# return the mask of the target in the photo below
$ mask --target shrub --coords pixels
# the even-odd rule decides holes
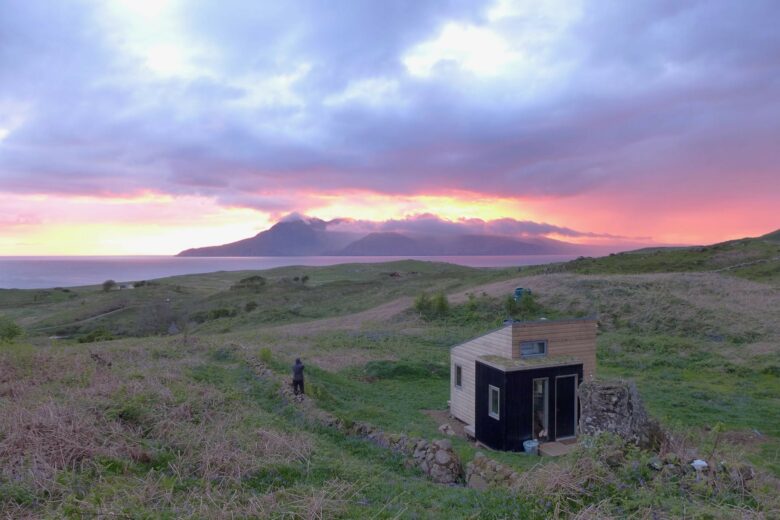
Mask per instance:
[[[23,335],[23,329],[9,318],[0,316],[0,343],[10,343]]]
[[[230,287],[230,290],[237,291],[244,290],[248,290],[256,292],[259,292],[261,288],[266,285],[266,280],[263,276],[255,275],[240,280],[236,283]]]
[[[442,317],[446,316],[450,312],[450,308],[448,300],[446,296],[443,292],[440,292],[434,296],[432,300],[432,310],[433,314],[437,317]]]
[[[516,302],[515,312],[511,315],[520,319],[528,320],[537,319],[545,311],[542,307],[536,300],[534,294],[526,292],[525,291],[520,300]]]
[[[258,306],[259,305],[255,302],[251,301],[245,304],[244,309],[247,313],[251,312],[257,308]]]
[[[90,343],[94,342],[107,341],[115,339],[113,335],[106,329],[102,327],[91,331],[85,335],[78,338],[78,343]]]
[[[104,292],[108,292],[114,288],[115,288],[117,284],[114,280],[110,279],[105,281],[102,284],[102,289]]]
[[[269,348],[265,347],[264,347],[260,349],[259,353],[259,357],[260,361],[269,366],[273,359],[272,352]]]
[[[430,314],[432,307],[432,302],[430,298],[427,293],[423,292],[416,297],[414,304],[414,309],[418,312],[423,316],[426,316]]]
[[[227,317],[235,317],[239,312],[235,309],[222,308],[218,308],[207,311],[202,311],[197,313],[193,315],[192,319],[197,323],[203,323],[207,321],[211,321]]]

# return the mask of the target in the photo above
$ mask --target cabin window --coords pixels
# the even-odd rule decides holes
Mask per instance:
[[[525,358],[540,357],[547,355],[547,340],[536,340],[534,341],[527,341],[521,342],[520,349],[521,357]]]
[[[495,419],[500,419],[500,389],[494,386],[489,385],[489,416]]]
[[[455,364],[455,387],[460,388],[462,387],[462,369],[461,365],[459,365]]]

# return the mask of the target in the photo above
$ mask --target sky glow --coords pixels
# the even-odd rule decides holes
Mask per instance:
[[[69,2],[2,2],[0,15],[0,255],[51,254],[171,254],[185,248],[217,244],[254,235],[288,213],[378,223],[409,218],[420,224],[431,214],[451,223],[465,220],[536,222],[543,236],[588,243],[706,243],[768,232],[780,226],[780,33],[775,26],[780,8],[774,1],[548,1],[268,2],[237,0],[192,3],[175,0],[76,0]],[[562,236],[553,229],[576,229],[577,235]]]

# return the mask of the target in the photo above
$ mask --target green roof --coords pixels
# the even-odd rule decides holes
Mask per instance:
[[[487,363],[495,367],[506,371],[530,369],[548,367],[566,365],[582,363],[582,361],[572,356],[556,357],[550,357],[546,356],[529,358],[509,358],[493,355],[481,356],[477,359]]]

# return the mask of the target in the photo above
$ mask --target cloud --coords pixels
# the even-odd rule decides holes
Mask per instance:
[[[384,221],[359,220],[342,218],[329,221],[328,228],[332,230],[369,233],[374,232],[392,232],[425,235],[449,235],[476,234],[499,235],[517,237],[542,237],[550,235],[573,238],[590,238],[622,240],[649,240],[649,237],[626,237],[600,233],[580,231],[565,227],[525,220],[523,221],[510,218],[487,220],[476,218],[450,220],[428,213],[407,216],[402,219],[391,219]],[[297,214],[292,214],[283,220],[299,220],[306,217]]]
[[[84,0],[65,3],[7,2],[0,5],[0,183],[4,192],[110,195],[129,195],[150,191],[178,196],[207,196],[226,204],[275,212],[306,211],[313,200],[272,193],[353,190],[393,195],[438,194],[456,191],[493,196],[563,200],[594,193],[612,192],[616,211],[635,204],[650,193],[671,203],[780,190],[778,135],[780,131],[780,35],[774,23],[780,13],[778,2],[757,0],[747,4],[728,1],[637,2],[411,1],[378,3],[357,1],[256,3],[243,0],[192,4],[181,1],[105,3]]]

